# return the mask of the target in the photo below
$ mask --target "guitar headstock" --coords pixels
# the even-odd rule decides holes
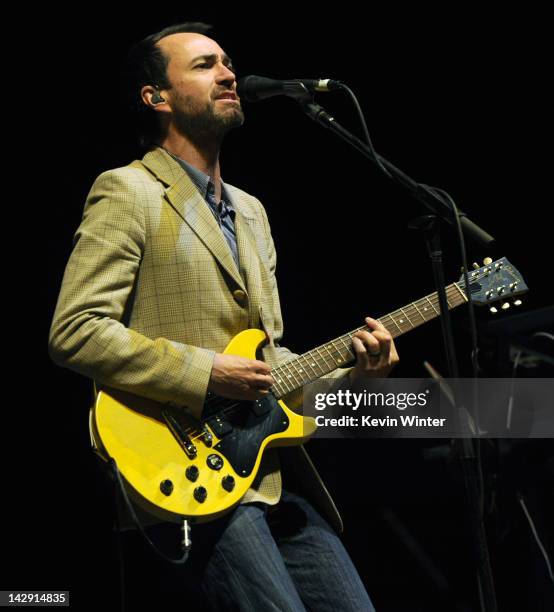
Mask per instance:
[[[491,312],[499,311],[493,304],[502,300],[501,309],[505,310],[510,307],[510,301],[517,306],[521,305],[521,300],[513,299],[529,290],[518,270],[504,257],[493,262],[490,258],[485,259],[481,268],[474,263],[474,269],[468,272],[470,286],[471,300],[478,305],[491,305]],[[457,284],[465,294],[465,282],[462,274]]]

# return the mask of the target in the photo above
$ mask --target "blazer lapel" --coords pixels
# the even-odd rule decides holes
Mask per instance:
[[[165,186],[164,192],[168,201],[180,216],[184,219],[226,271],[245,292],[247,291],[245,283],[238,270],[230,248],[217,222],[204,199],[193,184],[186,171],[166,152],[162,148],[158,148],[145,155],[141,163],[157,177]],[[237,237],[237,246],[239,254],[239,262],[241,259],[241,249],[238,234]]]
[[[237,248],[241,273],[247,284],[250,294],[258,287],[260,281],[258,272],[259,264],[258,249],[251,225],[254,221],[247,209],[242,203],[240,193],[238,193],[231,187],[226,185],[228,195],[236,213],[234,219],[237,244]]]

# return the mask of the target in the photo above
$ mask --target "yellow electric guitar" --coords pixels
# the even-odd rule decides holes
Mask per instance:
[[[146,510],[164,520],[186,519],[205,521],[217,518],[239,503],[256,476],[264,450],[269,447],[302,444],[315,432],[315,421],[297,414],[288,408],[281,398],[320,377],[353,361],[352,337],[363,325],[272,370],[275,382],[268,396],[255,402],[230,400],[208,393],[201,421],[191,419],[184,407],[160,403],[114,389],[100,389],[91,413],[91,433],[100,456],[115,460],[127,491],[131,498]],[[528,291],[521,274],[503,257],[469,273],[472,302],[481,305],[504,301]],[[434,293],[380,318],[381,322],[395,338],[439,316],[438,295]],[[258,348],[266,341],[265,332],[250,328],[238,334],[226,348],[225,353],[255,359]],[[468,301],[463,288],[465,284],[462,279],[446,288],[449,309],[454,308]]]

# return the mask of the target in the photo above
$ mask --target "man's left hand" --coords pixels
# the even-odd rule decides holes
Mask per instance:
[[[349,376],[351,381],[360,381],[364,378],[375,378],[386,377],[399,361],[398,353],[391,335],[380,322],[370,317],[365,317],[366,325],[373,331],[359,331],[354,334],[352,342],[353,348],[356,355],[356,364],[351,371]]]

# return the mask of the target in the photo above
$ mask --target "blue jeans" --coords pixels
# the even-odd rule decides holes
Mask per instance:
[[[373,612],[374,608],[355,568],[338,536],[306,500],[294,493],[283,491],[280,503],[274,506],[258,503],[240,505],[230,515],[218,521],[193,527],[191,560],[197,568],[200,564],[199,583],[211,610],[300,612],[308,610],[316,612]]]

